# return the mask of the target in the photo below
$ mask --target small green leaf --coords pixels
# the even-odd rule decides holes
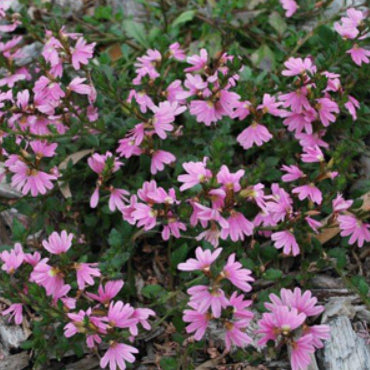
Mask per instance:
[[[135,40],[140,44],[146,48],[149,48],[150,46],[148,42],[146,31],[144,25],[131,20],[127,20],[123,22],[124,31],[125,30],[127,34],[127,35]]]
[[[187,22],[191,21],[194,17],[196,13],[194,10],[187,10],[181,14],[173,21],[171,26],[174,27],[176,27]]]
[[[270,25],[277,31],[279,35],[283,35],[286,29],[287,29],[287,25],[285,21],[280,15],[279,13],[274,11],[269,16],[268,20]]]
[[[149,298],[154,298],[164,294],[166,292],[164,288],[161,286],[157,284],[152,284],[154,285],[148,285],[144,287],[141,291],[141,293],[144,297]]]
[[[266,280],[268,280],[272,281],[280,279],[283,275],[282,271],[277,269],[271,268],[266,270],[263,276]]]
[[[163,370],[172,370],[177,368],[178,366],[178,361],[176,358],[172,357],[162,357],[160,361],[160,365]]]

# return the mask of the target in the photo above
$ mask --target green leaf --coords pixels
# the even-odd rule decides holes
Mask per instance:
[[[121,234],[118,230],[114,229],[112,229],[108,237],[108,242],[111,247],[116,248],[121,247],[123,243],[123,238]]]
[[[275,56],[272,50],[265,44],[264,44],[251,55],[251,60],[254,65],[259,68],[265,71],[270,71],[274,69],[275,65]]]
[[[165,290],[162,286],[161,286],[157,284],[152,284],[154,285],[148,285],[144,287],[141,291],[141,293],[144,297],[149,298],[154,298],[162,295],[167,292]]]
[[[187,10],[181,14],[173,21],[171,26],[174,27],[176,27],[187,22],[191,21],[194,17],[196,13],[196,11],[192,10]]]
[[[274,11],[269,16],[268,20],[270,25],[277,31],[279,35],[283,35],[286,29],[287,29],[287,25],[285,21],[280,15],[280,14]]]
[[[178,361],[176,358],[172,357],[162,357],[160,361],[160,365],[163,370],[172,370],[178,368]]]
[[[26,233],[26,229],[22,223],[16,218],[13,219],[12,231],[12,235],[14,240],[22,240]]]
[[[133,38],[135,40],[140,44],[146,48],[149,48],[150,46],[148,42],[146,31],[144,25],[131,20],[125,20],[123,23],[123,27],[129,37]]]
[[[188,251],[188,247],[187,243],[184,243],[178,248],[174,251],[172,252],[171,257],[171,264],[174,269],[176,269],[176,268],[179,263],[184,261],[187,255]]]
[[[263,275],[263,277],[267,280],[273,281],[281,278],[283,275],[282,271],[277,269],[271,268],[269,269],[267,269]]]
[[[360,276],[353,276],[351,279],[352,284],[357,287],[357,288],[361,295],[366,296],[368,296],[367,295],[369,291],[369,287],[364,277]]]

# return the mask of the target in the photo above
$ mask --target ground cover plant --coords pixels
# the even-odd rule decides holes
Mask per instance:
[[[1,247],[0,295],[4,304],[2,315],[16,324],[28,327],[31,334],[21,347],[30,352],[33,367],[48,366],[90,352],[98,356],[101,368],[124,369],[146,364],[147,368],[191,369],[208,360],[214,368],[235,364],[262,365],[269,359],[288,358],[292,369],[306,369],[315,354],[331,336],[329,326],[320,323],[325,297],[317,298],[311,288],[311,277],[323,271],[342,280],[367,306],[369,287],[362,265],[369,254],[370,231],[369,178],[360,167],[360,157],[369,154],[367,145],[370,138],[368,8],[363,3],[347,4],[330,13],[331,1],[221,1],[137,2],[142,15],[134,17],[112,3],[82,3],[77,12],[61,2],[35,1],[0,2],[0,104],[2,183],[10,185],[15,195],[1,199],[1,212],[13,211],[10,240]],[[155,354],[149,361],[148,347]]]

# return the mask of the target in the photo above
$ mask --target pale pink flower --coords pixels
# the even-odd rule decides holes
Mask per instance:
[[[3,261],[2,270],[6,271],[9,274],[13,274],[22,264],[25,258],[25,256],[22,247],[20,243],[15,243],[14,248],[10,250],[10,252],[6,250],[0,253],[0,259]]]
[[[303,131],[307,132],[308,134],[312,134],[313,130],[312,129],[312,123],[316,118],[316,112],[312,109],[301,113],[289,112],[284,113],[285,120],[284,118],[283,124],[288,127],[288,131],[293,132],[300,133]]]
[[[233,319],[245,321],[249,322],[253,317],[254,315],[250,310],[246,309],[252,305],[252,300],[244,300],[244,294],[242,294],[238,295],[237,292],[233,292],[229,299],[230,305],[233,309]]]
[[[314,219],[308,216],[304,218],[312,230],[316,233],[320,232],[317,230],[323,226],[321,222]]]
[[[96,187],[92,195],[91,196],[90,201],[89,203],[91,208],[96,208],[98,204],[100,196],[99,195],[99,187]]]
[[[158,212],[150,206],[142,203],[137,203],[135,207],[136,208],[134,212],[132,213],[133,217],[137,220],[137,226],[140,227],[144,226],[144,230],[148,231],[156,226],[156,224]]]
[[[298,194],[298,198],[302,201],[307,198],[311,201],[319,205],[322,203],[322,194],[320,190],[312,183],[305,185],[294,188],[292,191],[293,194]]]
[[[207,157],[205,157],[202,162],[189,162],[183,163],[183,167],[188,174],[179,175],[177,179],[179,182],[183,182],[183,184],[180,188],[180,192],[191,188],[201,183],[207,182],[213,176],[210,170],[206,168]]]
[[[210,126],[211,124],[216,122],[222,118],[222,113],[218,110],[215,102],[211,100],[192,100],[190,104],[189,110],[191,114],[196,116],[197,122],[203,122],[206,126]]]
[[[281,170],[286,172],[286,174],[281,177],[282,181],[287,182],[289,182],[294,181],[298,179],[303,178],[306,176],[299,168],[298,166],[292,165],[291,166],[283,165],[281,169]]]
[[[295,133],[295,138],[299,140],[300,145],[304,148],[309,147],[314,147],[316,146],[326,148],[330,147],[328,143],[321,139],[321,137],[325,135],[326,131],[322,130],[311,134],[299,133]]]
[[[306,315],[303,313],[299,313],[296,309],[281,305],[279,305],[274,307],[272,312],[264,313],[261,320],[258,321],[259,329],[255,332],[263,335],[263,337],[258,341],[258,345],[262,346],[266,344],[269,340],[275,340],[282,334],[287,335],[299,327],[304,323],[306,319]]]
[[[306,153],[301,154],[301,158],[303,162],[308,163],[323,162],[324,160],[324,155],[320,148],[316,145],[317,146],[309,147],[304,147],[304,152]]]
[[[296,1],[292,0],[279,0],[284,10],[286,11],[285,16],[289,18],[290,17],[297,11],[298,7]]]
[[[129,158],[132,156],[137,156],[141,155],[142,151],[140,147],[135,143],[135,138],[131,137],[127,137],[120,140],[119,141],[119,147],[117,148],[117,152],[121,157],[124,156],[125,158]]]
[[[13,317],[15,324],[20,325],[21,325],[23,321],[23,308],[22,304],[17,303],[15,304],[11,304],[8,309],[4,310],[1,312],[2,316],[10,315],[9,320],[10,321]]]
[[[170,58],[173,58],[180,61],[185,60],[186,58],[185,52],[182,50],[180,45],[177,41],[169,46]]]
[[[208,54],[206,49],[201,49],[200,51],[200,55],[194,55],[187,58],[186,62],[192,65],[192,67],[188,67],[183,71],[188,72],[199,71],[203,69],[207,64]]]
[[[235,173],[231,173],[226,165],[222,165],[218,173],[217,174],[217,183],[222,184],[225,190],[231,190],[231,189],[235,192],[239,192],[241,188],[240,183],[240,179],[244,176],[245,172],[244,170],[239,170]]]
[[[277,184],[275,183],[271,185],[272,195],[266,196],[264,200],[270,200],[265,202],[265,206],[262,208],[270,214],[274,222],[279,222],[285,219],[287,215],[289,215],[293,212],[292,207],[293,201],[288,193],[282,188]]]
[[[305,110],[310,110],[311,106],[307,97],[308,92],[307,88],[303,87],[299,88],[295,91],[285,94],[280,95],[278,99],[285,103],[283,103],[283,107],[288,108],[286,107],[291,107],[291,110],[295,113],[301,113]]]
[[[180,232],[180,230],[185,231],[187,230],[186,225],[183,223],[177,220],[177,218],[173,216],[171,212],[166,216],[168,217],[168,221],[167,225],[164,225],[163,228],[161,235],[163,240],[165,241],[169,240],[169,239],[171,235],[176,238],[180,238],[181,237]]]
[[[282,71],[282,75],[287,76],[292,76],[303,75],[307,73],[308,71],[311,75],[312,74],[316,73],[316,67],[313,63],[311,59],[312,58],[304,58],[306,59],[290,57],[283,65],[287,68],[286,69]]]
[[[72,233],[68,234],[67,231],[63,230],[59,235],[57,232],[53,232],[49,237],[48,240],[43,240],[42,244],[45,249],[51,253],[56,255],[64,253],[68,251],[72,245],[72,240],[74,236]]]
[[[178,269],[184,271],[193,271],[198,270],[205,271],[209,271],[212,264],[218,257],[222,251],[222,248],[215,249],[212,253],[209,249],[203,251],[201,247],[197,247],[195,251],[196,259],[192,258],[188,259],[185,263],[181,263],[178,265]]]
[[[360,103],[353,97],[349,95],[348,98],[348,100],[344,105],[351,115],[354,121],[358,120],[357,119],[357,114],[356,110],[360,108]]]
[[[245,218],[245,216],[241,213],[233,210],[230,214],[229,218],[225,219],[228,224],[227,227],[223,226],[221,232],[221,237],[224,241],[230,236],[231,240],[234,242],[245,239],[245,236],[249,236],[253,234],[254,226],[252,222]]]
[[[134,313],[134,308],[129,304],[124,304],[121,300],[116,302],[111,302],[109,306],[107,317],[107,321],[111,327],[126,328],[136,327],[139,321],[135,318],[131,318]]]
[[[309,327],[308,326],[304,333],[310,334],[312,337],[312,344],[314,347],[319,349],[324,347],[323,339],[324,340],[328,340],[330,337],[330,327],[327,325],[314,325]]]
[[[92,88],[90,85],[82,83],[87,80],[86,79],[86,78],[75,77],[70,83],[68,86],[68,88],[69,90],[77,93],[83,95],[90,95],[91,93]]]
[[[336,120],[336,116],[332,113],[336,113],[339,114],[340,112],[339,107],[337,103],[328,98],[321,98],[316,100],[318,103],[317,109],[319,114],[320,119],[323,125],[326,127],[330,125],[330,122],[335,122]]]
[[[35,141],[31,141],[30,144],[31,147],[36,156],[40,158],[45,157],[54,157],[55,155],[55,151],[58,145],[57,143],[52,143],[50,144],[45,141],[37,140]]]
[[[263,96],[263,103],[256,108],[261,111],[262,109],[263,113],[268,113],[274,116],[282,117],[285,113],[285,111],[278,108],[284,103],[280,102],[276,102],[276,98],[270,95],[265,93]]]
[[[313,354],[315,350],[312,343],[313,338],[310,334],[306,334],[298,339],[292,341],[291,348],[291,356],[290,360],[291,362],[292,370],[306,370],[308,366],[311,362],[311,354]]]
[[[80,70],[82,64],[83,65],[87,65],[89,61],[93,56],[93,54],[94,48],[96,44],[95,43],[87,44],[86,39],[85,41],[82,37],[78,39],[74,48],[71,48],[72,60],[72,65],[75,70]]]
[[[84,290],[86,285],[91,285],[91,286],[95,284],[94,279],[94,277],[100,277],[101,275],[100,271],[98,267],[98,263],[76,263],[75,266],[77,277],[77,282],[79,290]]]
[[[362,63],[369,64],[370,50],[365,49],[360,47],[356,44],[349,50],[345,52],[349,54],[350,54],[351,57],[354,63],[361,67]]]
[[[24,256],[24,261],[34,267],[41,259],[41,254],[39,252],[35,252],[33,254],[29,253],[26,253]]]
[[[342,195],[338,193],[335,199],[333,199],[332,203],[333,211],[336,212],[340,212],[345,211],[351,207],[353,203],[353,200],[345,200]]]
[[[188,305],[193,309],[185,309],[183,312],[183,321],[190,324],[186,326],[186,333],[194,333],[193,338],[198,341],[202,339],[207,329],[209,322],[211,319],[211,314],[207,312],[203,313],[199,312],[198,305],[193,302],[189,302]]]
[[[284,231],[276,232],[271,235],[271,239],[275,242],[274,244],[275,248],[279,249],[283,248],[283,253],[287,255],[291,255],[295,256],[300,254],[300,250],[295,238],[295,237],[290,231],[286,230]]]
[[[249,127],[245,129],[238,135],[237,140],[242,147],[246,150],[250,148],[254,145],[261,146],[266,142],[270,141],[273,136],[271,134],[265,126],[260,124],[254,121]]]
[[[231,118],[237,118],[240,120],[244,120],[250,113],[251,103],[248,101],[239,101],[237,106],[236,107],[236,108],[231,116]]]
[[[245,328],[249,325],[249,321],[227,321],[224,323],[225,331],[225,346],[227,350],[230,350],[232,345],[239,347],[245,347],[250,344],[252,340],[245,332]]]
[[[341,17],[341,23],[337,22],[334,23],[334,28],[343,38],[348,39],[353,39],[357,37],[359,33],[359,31],[357,28],[361,23],[366,16],[359,10],[353,8],[349,8],[347,11],[347,17]]]
[[[109,303],[119,292],[122,288],[124,284],[125,283],[121,280],[118,280],[114,281],[109,281],[105,284],[104,288],[100,283],[98,290],[98,294],[89,293],[89,292],[86,293],[88,297],[97,301],[105,305]]]
[[[206,313],[209,308],[211,308],[212,313],[215,318],[220,318],[222,309],[227,307],[229,303],[227,299],[223,290],[219,288],[214,288],[210,289],[210,287],[206,285],[197,285],[188,289],[187,292],[190,296],[190,301],[198,305],[198,311],[201,313]]]
[[[252,272],[250,270],[242,268],[242,263],[235,261],[235,253],[232,253],[228,258],[227,262],[222,271],[225,278],[229,280],[233,285],[245,292],[248,292],[252,290],[252,286],[248,283],[254,281],[254,279],[251,275]]]
[[[163,150],[156,150],[152,155],[150,172],[154,175],[159,171],[163,171],[164,169],[164,164],[168,164],[172,163],[176,161],[176,157],[171,153]]]
[[[339,215],[338,218],[339,227],[341,230],[340,236],[345,237],[350,236],[349,243],[351,245],[357,242],[358,246],[361,247],[363,246],[364,242],[370,242],[370,224],[364,223],[362,220],[358,219],[353,215]]]
[[[109,190],[110,190],[109,203],[108,205],[111,212],[113,212],[117,209],[119,211],[123,209],[125,205],[123,201],[129,202],[128,201],[127,197],[130,193],[129,192],[123,189],[119,189],[111,187]]]
[[[155,316],[155,312],[153,310],[146,308],[136,308],[133,313],[131,317],[137,320],[142,326],[145,330],[150,330],[151,326],[148,320],[150,316]],[[130,333],[131,331],[132,335],[137,335],[138,331],[137,330],[137,326],[135,325],[130,328]]]
[[[115,369],[126,370],[126,362],[132,363],[135,361],[135,357],[133,354],[139,353],[138,349],[132,346],[121,343],[113,342],[100,361],[100,367],[105,368],[109,364],[110,370],[117,370]]]
[[[96,173],[100,175],[105,170],[107,165],[108,159],[113,163],[111,168],[112,172],[115,172],[119,170],[119,168],[124,164],[118,160],[118,159],[114,157],[112,153],[108,151],[105,154],[101,154],[95,153],[90,157],[89,157],[87,162],[88,162],[89,167]]]

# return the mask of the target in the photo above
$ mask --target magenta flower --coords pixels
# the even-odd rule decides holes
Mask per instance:
[[[300,88],[295,91],[285,94],[283,94],[279,96],[279,100],[283,101],[284,102],[283,106],[286,108],[291,106],[291,110],[295,113],[301,113],[305,110],[309,110],[311,107],[307,97],[308,91],[306,88]],[[284,113],[283,117],[287,115]]]
[[[86,39],[85,41],[82,37],[78,39],[74,48],[71,48],[72,60],[72,65],[75,70],[80,70],[82,64],[83,65],[87,65],[89,61],[93,56],[94,48],[96,44],[95,43],[87,44]]]
[[[353,200],[345,200],[342,195],[338,193],[337,196],[332,202],[333,211],[336,212],[340,212],[345,211],[351,207],[353,203]]]
[[[336,120],[336,116],[332,113],[336,113],[339,114],[340,112],[339,107],[337,103],[328,98],[322,98],[315,100],[318,102],[317,107],[317,111],[318,109],[320,119],[323,125],[326,127],[330,125],[330,122],[335,122]]]
[[[324,162],[324,155],[320,148],[318,146],[314,146],[312,147],[304,147],[304,152],[301,156],[302,161],[306,163]]]
[[[245,172],[244,170],[239,170],[235,173],[231,173],[226,165],[222,165],[218,173],[217,174],[217,183],[222,184],[226,191],[227,190],[231,189],[235,192],[239,192],[241,188],[240,183],[240,179],[244,176]]]
[[[222,248],[215,249],[212,253],[209,249],[203,251],[201,247],[197,247],[195,251],[196,259],[192,258],[188,259],[185,263],[181,263],[178,265],[178,269],[184,271],[194,271],[199,270],[207,272],[209,271],[212,264],[218,257],[222,251]]]
[[[263,335],[263,337],[258,341],[258,345],[262,346],[266,344],[269,340],[275,340],[281,335],[286,336],[299,327],[304,323],[306,319],[306,315],[303,313],[298,313],[297,309],[287,307],[287,306],[280,305],[274,307],[273,311],[268,313],[264,313],[261,320],[260,319],[258,323],[259,329],[255,332]]]
[[[109,306],[107,317],[107,321],[111,327],[126,328],[136,327],[139,321],[135,318],[131,318],[134,313],[134,308],[129,304],[124,304],[121,300],[116,302],[111,302]],[[134,332],[138,331],[134,329]]]
[[[308,366],[311,362],[311,354],[313,354],[315,350],[312,343],[312,337],[309,333],[297,339],[292,341],[291,346],[291,356],[290,360],[291,362],[292,370],[306,370]]]
[[[105,284],[104,288],[100,283],[98,290],[98,294],[94,294],[92,293],[86,292],[86,295],[90,298],[95,300],[105,305],[109,304],[111,300],[112,299],[117,295],[122,288],[124,284],[125,283],[121,280],[118,280],[114,281],[109,281]]]
[[[239,347],[245,347],[250,344],[252,340],[245,332],[245,328],[249,325],[249,321],[226,321],[224,325],[225,329],[225,346],[227,350],[230,350],[232,345]]]
[[[69,90],[77,93],[83,95],[90,95],[91,93],[92,88],[90,85],[82,83],[87,80],[86,79],[86,78],[75,77],[70,83],[68,86],[68,88]]]
[[[20,267],[23,262],[25,258],[21,244],[17,243],[15,243],[14,248],[10,250],[10,252],[6,250],[0,253],[0,259],[3,261],[2,270],[6,271],[9,274],[14,274],[15,271]]]
[[[119,146],[117,149],[117,153],[122,157],[129,158],[132,156],[139,156],[142,152],[141,148],[137,145],[135,143],[135,139],[132,137],[128,137],[120,140],[119,141]]]
[[[209,322],[212,316],[209,312],[201,313],[198,309],[198,305],[193,302],[189,302],[188,305],[193,309],[185,309],[183,312],[183,321],[190,324],[186,326],[186,333],[194,333],[193,338],[198,341],[202,339],[207,329]]]
[[[87,162],[88,162],[89,167],[96,173],[100,175],[101,175],[106,168],[108,160],[109,158],[112,162],[112,172],[115,172],[119,170],[119,168],[124,164],[118,160],[118,159],[114,157],[112,153],[108,151],[104,154],[101,154],[95,153],[90,157],[89,157]]]
[[[316,66],[315,66],[310,58],[304,58],[306,59],[290,57],[283,65],[287,68],[286,69],[282,71],[282,75],[287,76],[294,76],[307,74],[305,73],[308,72],[312,74],[316,73]]]
[[[286,11],[285,16],[289,18],[290,17],[297,11],[298,7],[296,1],[292,0],[279,0],[284,10]]]
[[[252,222],[245,218],[245,217],[241,212],[232,211],[229,218],[225,219],[228,224],[227,226],[222,226],[221,235],[221,239],[225,240],[230,236],[232,241],[244,240],[245,236],[249,236],[253,234],[254,226]]]
[[[163,225],[163,229],[161,235],[163,240],[168,241],[171,235],[175,237],[176,238],[180,238],[181,234],[180,235],[180,230],[185,231],[187,230],[186,225],[183,223],[177,220],[176,216],[175,218],[170,212],[168,215],[168,221],[167,225]]]
[[[240,120],[244,120],[250,113],[251,103],[248,101],[239,101],[237,106],[236,107],[236,108],[231,116],[231,118],[237,118]]]
[[[117,370],[115,369],[126,370],[126,362],[132,363],[136,360],[133,354],[137,354],[139,352],[138,349],[132,346],[121,343],[113,342],[100,361],[100,367],[105,368],[109,362],[110,370]]]
[[[186,58],[185,52],[182,50],[180,45],[177,41],[169,46],[170,58],[173,58],[180,61],[185,60]]]
[[[229,280],[232,284],[240,289],[245,292],[248,292],[252,290],[252,286],[248,283],[254,281],[254,279],[251,275],[251,271],[247,269],[242,268],[242,263],[235,261],[235,253],[232,253],[228,258],[227,262],[222,271],[225,278]]]
[[[207,64],[208,54],[206,49],[201,49],[200,51],[200,55],[194,55],[187,58],[187,63],[191,64],[192,66],[193,67],[188,67],[183,71],[188,72],[201,71]]]
[[[150,316],[155,316],[155,312],[153,310],[146,308],[136,308],[133,313],[131,317],[136,320],[141,324],[144,329],[149,330],[151,329],[151,326],[148,320]],[[130,328],[130,332],[134,335],[136,336],[138,333],[136,324]]]
[[[361,67],[362,63],[369,64],[370,50],[369,50],[359,47],[356,43],[351,49],[346,52],[346,53],[350,54],[351,57],[354,63]]]
[[[262,109],[263,113],[268,113],[274,116],[281,117],[285,114],[285,111],[278,108],[284,103],[280,102],[276,102],[276,98],[270,95],[265,93],[263,96],[263,103],[256,108],[261,111]]]
[[[233,308],[233,318],[239,320],[246,321],[250,322],[249,321],[253,318],[254,314],[246,308],[250,307],[253,301],[249,300],[244,300],[244,296],[243,294],[237,295],[237,292],[233,292],[229,300],[230,304]]]
[[[308,216],[304,218],[312,230],[316,233],[320,232],[317,230],[323,226],[321,222],[314,219]]]
[[[227,299],[223,290],[219,288],[211,288],[205,285],[198,285],[188,289],[187,293],[191,296],[190,301],[198,305],[198,309],[200,313],[205,313],[210,307],[214,318],[220,318],[222,309],[227,307],[229,303]]]
[[[88,319],[91,314],[91,308],[89,308],[86,312],[82,310],[81,310],[77,313],[68,313],[68,318],[73,322],[70,322],[64,326],[64,337],[69,338],[80,332],[84,331],[85,318],[87,318]]]
[[[323,348],[324,344],[323,342],[324,340],[328,340],[330,337],[330,327],[327,325],[315,325],[308,327],[305,331],[305,333],[310,334],[312,337],[312,343],[315,348]]]
[[[298,194],[298,198],[302,201],[307,198],[311,201],[319,205],[322,203],[322,194],[320,190],[312,183],[309,184],[294,188],[292,191],[293,194]]]
[[[23,321],[23,308],[22,304],[17,303],[15,304],[11,304],[8,309],[4,310],[1,312],[2,316],[10,315],[9,318],[9,322],[13,317],[15,324],[20,325],[21,325]]]
[[[94,277],[100,277],[101,275],[100,271],[98,267],[98,263],[76,263],[75,265],[77,277],[77,282],[79,290],[84,290],[86,285],[91,285],[91,286],[95,284],[93,276]]]
[[[110,190],[109,202],[108,205],[111,212],[114,212],[116,209],[120,211],[125,207],[124,201],[128,202],[127,201],[129,200],[125,197],[129,195],[129,192],[123,189],[117,189],[112,187],[108,190]]]
[[[365,223],[361,220],[357,219],[354,215],[339,215],[338,218],[339,227],[341,230],[340,236],[345,237],[350,236],[349,243],[351,245],[357,242],[358,246],[361,247],[363,246],[364,242],[370,242],[370,224]]]
[[[354,121],[358,120],[357,119],[357,114],[356,110],[360,108],[360,103],[353,97],[349,95],[348,98],[348,100],[344,105],[351,115]]]
[[[45,249],[51,253],[56,255],[64,253],[68,251],[72,245],[72,240],[74,236],[72,233],[68,234],[67,231],[63,230],[59,235],[57,232],[53,232],[49,237],[48,240],[43,240],[42,244]]]
[[[190,104],[189,110],[191,114],[196,116],[197,123],[198,122],[204,123],[206,126],[210,126],[211,124],[216,122],[222,118],[222,114],[217,108],[216,103],[211,100],[192,100]]]
[[[270,141],[273,136],[271,134],[265,126],[260,124],[254,121],[249,127],[245,129],[238,135],[237,140],[242,147],[247,150],[247,149],[251,148],[254,144],[258,146],[262,146],[266,142]]]
[[[164,169],[164,164],[168,164],[172,163],[176,161],[176,157],[171,153],[163,150],[156,150],[152,155],[151,166],[150,171],[154,176],[157,172],[165,170]]]
[[[287,255],[293,254],[291,255],[295,256],[299,254],[300,254],[300,250],[295,238],[295,237],[290,231],[286,230],[278,232],[276,232],[271,235],[271,239],[275,242],[274,244],[275,248],[279,249],[283,248],[283,253]]]
[[[203,162],[189,162],[183,163],[183,167],[188,174],[179,175],[177,178],[179,182],[183,182],[183,184],[180,188],[180,192],[191,188],[201,183],[207,182],[212,176],[212,174],[210,170],[206,168],[207,158],[203,158]]]
[[[57,143],[53,143],[49,144],[48,143],[44,141],[37,140],[35,141],[31,141],[30,144],[31,147],[36,156],[40,158],[45,157],[54,157],[56,153],[55,152],[56,149],[58,145]]]
[[[281,177],[282,181],[287,182],[295,181],[296,180],[300,178],[304,178],[306,175],[300,170],[298,166],[292,165],[291,166],[283,165],[281,169],[281,170],[286,172],[286,174]]]
[[[353,8],[349,8],[347,11],[347,17],[341,17],[341,23],[337,22],[334,23],[334,28],[343,38],[348,39],[353,39],[357,37],[359,33],[359,31],[357,28],[361,23],[365,16],[362,12]]]

